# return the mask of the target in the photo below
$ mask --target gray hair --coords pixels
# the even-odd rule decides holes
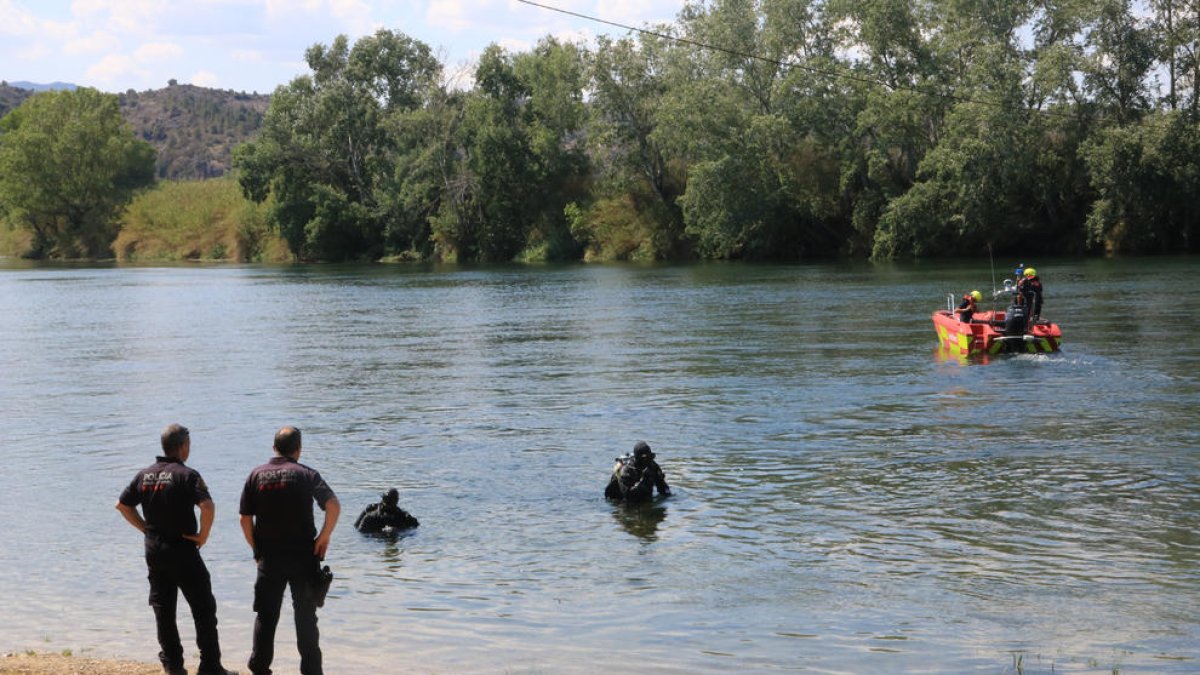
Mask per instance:
[[[190,437],[189,429],[177,423],[171,423],[162,431],[161,438],[161,446],[164,453],[168,456],[177,456],[180,450]]]

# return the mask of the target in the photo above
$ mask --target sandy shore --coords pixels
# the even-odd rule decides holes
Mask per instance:
[[[0,674],[9,675],[160,675],[164,672],[158,664],[142,663],[104,659],[95,659],[55,654],[12,653],[0,657]]]

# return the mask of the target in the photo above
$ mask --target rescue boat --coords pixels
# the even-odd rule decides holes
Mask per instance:
[[[968,357],[1014,353],[1050,353],[1059,351],[1062,341],[1062,333],[1059,326],[1044,319],[1027,320],[1024,307],[1013,303],[1006,311],[976,311],[969,323],[962,321],[954,311],[954,295],[949,295],[947,299],[947,309],[935,311],[931,317],[942,348],[949,356]],[[1011,294],[1010,282],[1006,280],[1004,290],[995,292],[993,297],[1004,294]]]

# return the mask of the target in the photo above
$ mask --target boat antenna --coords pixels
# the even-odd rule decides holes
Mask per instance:
[[[991,303],[992,317],[995,318],[995,301],[997,292],[996,285],[996,279],[992,243],[988,240],[987,245],[989,253],[989,261],[991,269],[992,285]]]
[[[988,241],[987,246],[989,253],[989,261],[991,269],[992,285],[992,293],[994,298],[996,291],[996,284],[994,260],[991,241]]]

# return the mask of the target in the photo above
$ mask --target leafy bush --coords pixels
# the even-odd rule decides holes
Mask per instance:
[[[266,215],[269,204],[256,205],[243,197],[236,181],[232,177],[202,181],[163,181],[155,188],[138,196],[127,209],[114,248],[119,260],[192,260],[277,261],[291,259],[283,241],[268,228]]]

